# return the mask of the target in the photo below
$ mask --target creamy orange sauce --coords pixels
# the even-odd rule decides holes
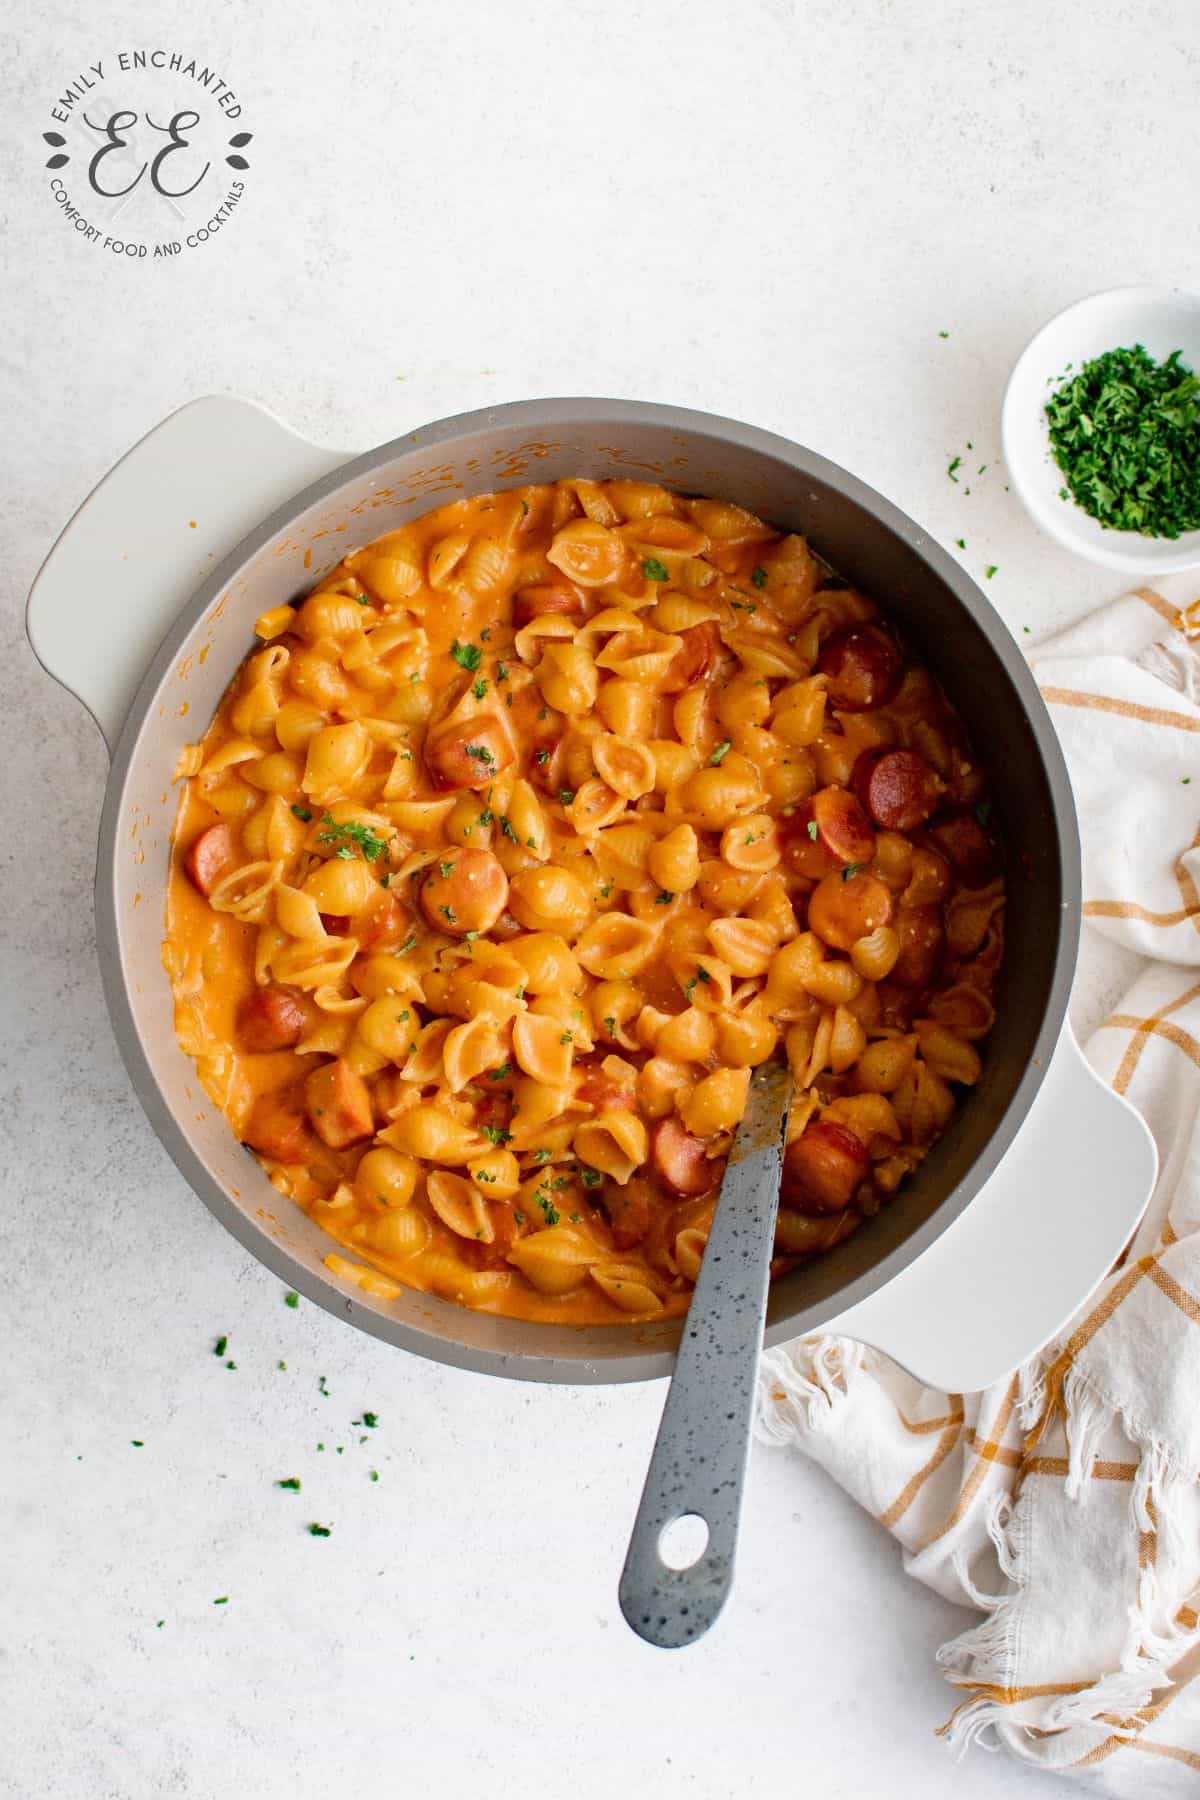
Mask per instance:
[[[839,1243],[892,1195],[949,1120],[961,1089],[977,1080],[1002,944],[1003,884],[982,778],[953,709],[866,596],[840,584],[804,544],[724,502],[683,498],[647,481],[578,479],[452,502],[350,554],[301,604],[273,610],[203,740],[185,753],[164,946],[180,1038],[209,1094],[272,1178],[342,1248],[327,1260],[334,1273],[386,1297],[402,1284],[504,1316],[577,1324],[639,1322],[686,1310],[753,1065],[785,1056],[795,1075],[776,1269]]]

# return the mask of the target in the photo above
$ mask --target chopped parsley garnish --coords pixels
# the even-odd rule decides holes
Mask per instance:
[[[295,817],[305,823],[311,822],[312,816],[311,810],[297,803],[293,803],[290,809]]]
[[[760,565],[755,567],[752,573],[751,578],[752,583],[755,588],[760,590],[765,587],[767,580],[767,570]]]
[[[1104,527],[1171,539],[1200,526],[1200,378],[1181,364],[1178,349],[1160,364],[1139,343],[1130,348],[1115,348],[1087,362],[1074,374],[1064,378],[1046,405],[1051,447],[1066,484],[1063,490]]]
[[[482,653],[478,646],[471,643],[462,644],[456,639],[451,646],[450,653],[452,657],[461,667],[470,672],[474,672],[479,668],[482,658]]]
[[[693,976],[684,985],[684,989],[685,997],[690,1000],[693,991],[697,984],[697,977]]]
[[[410,934],[405,943],[392,953],[398,957],[406,954],[416,946],[417,939],[415,934]]]
[[[314,1537],[327,1538],[331,1536],[331,1528],[314,1522],[309,1524],[308,1529],[310,1535]]]
[[[228,1339],[226,1335],[219,1336],[214,1345],[213,1354],[219,1358],[223,1358],[226,1352]]]
[[[494,1081],[498,1081],[503,1079],[511,1073],[511,1064],[506,1062],[496,1069],[490,1072],[489,1078]]]
[[[561,1047],[573,1043],[573,1032],[566,1030],[560,1035],[559,1043]]]
[[[712,752],[709,760],[712,765],[719,765],[732,746],[731,745],[731,740],[723,740]]]
[[[997,565],[988,565],[985,570],[985,574],[986,578],[991,579],[997,571]]]
[[[130,1440],[132,1447],[144,1447],[144,1440]]]
[[[958,479],[956,471],[961,465],[962,460],[960,456],[956,455],[952,460],[948,466],[947,473],[950,479],[956,483]]]
[[[508,679],[508,669],[504,662],[497,663],[496,678],[498,682],[502,682]]]
[[[440,860],[439,865],[440,874],[443,879],[448,879],[453,872],[454,865],[450,862]]]
[[[214,1599],[212,1603],[215,1605],[227,1605],[229,1600],[229,1596],[222,1596]]]
[[[519,1226],[523,1225],[526,1221],[526,1215],[519,1209],[514,1209],[513,1215],[515,1223]]]
[[[558,797],[561,804],[565,807],[571,805],[575,798],[575,791],[568,788],[563,788],[558,791]]]
[[[676,896],[673,892],[663,889],[656,895],[655,904],[660,905],[668,905],[672,903]]]
[[[485,1125],[480,1128],[483,1135],[495,1146],[499,1147],[509,1142],[512,1134],[499,1126]]]
[[[515,831],[506,815],[501,815],[500,819],[500,823],[502,835],[508,838],[515,843],[520,843]]]
[[[279,1480],[276,1484],[280,1489],[297,1493],[301,1492],[301,1479],[294,1477]]]
[[[539,1191],[534,1196],[539,1207],[543,1212],[547,1226],[553,1226],[560,1222],[560,1215],[552,1200]]]
[[[472,690],[473,696],[476,700],[482,700],[487,692],[487,683],[485,679],[481,677],[474,682]]]
[[[360,851],[364,861],[373,862],[386,852],[386,840],[371,827],[355,821],[337,823],[329,812],[325,812],[322,821],[322,829],[318,837],[319,843],[335,847],[335,856],[345,859],[354,857],[356,850]]]
[[[548,762],[550,753],[548,749],[543,748],[536,753],[536,760],[539,765],[544,765]]]
[[[369,596],[365,592],[361,592],[353,597],[359,605],[364,607],[370,604]]]
[[[441,905],[438,909],[450,924],[455,924],[457,916],[452,908],[448,905]]]
[[[814,820],[810,820],[807,825],[807,834],[810,840],[815,842],[818,838],[819,832],[818,823]]]
[[[965,550],[966,548],[966,542],[964,538],[959,538],[955,540],[958,547]]]
[[[378,1415],[372,1411],[364,1411],[362,1418],[363,1425],[374,1430],[378,1425]]]
[[[486,745],[478,744],[467,744],[465,753],[470,757],[477,759],[489,765],[494,764],[494,758],[490,750]]]
[[[993,808],[991,801],[982,801],[974,809],[976,820],[984,828],[988,827],[991,819]]]
[[[593,1188],[599,1185],[602,1179],[599,1171],[589,1167],[582,1167],[580,1171],[580,1177],[585,1187]]]
[[[669,570],[661,560],[653,557],[646,557],[642,563],[642,571],[647,579],[657,582],[664,582],[669,580]]]
[[[842,877],[843,882],[847,882],[860,872],[864,865],[852,862],[845,865],[842,871]]]
[[[605,1016],[604,1023],[605,1027],[610,1037],[615,1039],[617,1032],[617,1023],[614,1015]]]
[[[285,1295],[285,1304],[292,1309],[296,1309],[299,1304],[299,1296],[297,1292],[291,1291]]]
[[[325,1397],[329,1397],[329,1391],[326,1384],[326,1377],[322,1374],[318,1379],[318,1389],[321,1395]]]

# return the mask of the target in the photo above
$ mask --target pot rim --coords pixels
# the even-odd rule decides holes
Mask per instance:
[[[449,416],[350,458],[284,502],[241,540],[201,584],[173,622],[139,684],[114,749],[100,822],[95,889],[97,948],[107,1006],[130,1080],[156,1134],[193,1190],[225,1228],[269,1270],[315,1304],[394,1345],[450,1366],[512,1378],[566,1384],[620,1383],[670,1375],[674,1349],[638,1347],[636,1325],[576,1328],[625,1334],[629,1352],[596,1358],[521,1348],[509,1352],[463,1343],[398,1319],[310,1270],[236,1205],[195,1148],[161,1089],[131,1004],[119,945],[115,851],[122,800],[140,736],[164,679],[197,622],[263,546],[313,506],[398,457],[492,427],[547,431],[578,425],[653,426],[772,457],[794,470],[798,479],[815,478],[861,506],[921,558],[971,615],[1012,683],[1031,729],[1046,778],[1060,860],[1062,896],[1052,974],[1032,1054],[991,1135],[962,1177],[903,1242],[827,1299],[794,1309],[767,1324],[766,1346],[817,1331],[884,1287],[950,1227],[995,1171],[1033,1104],[1063,1025],[1076,959],[1081,917],[1081,872],[1078,827],[1065,759],[1035,680],[1015,640],[973,580],[924,529],[862,480],[816,452],[768,430],[718,415],[666,404],[585,396],[524,400]],[[505,1320],[522,1339],[572,1329]],[[462,1309],[428,1295],[432,1313]]]

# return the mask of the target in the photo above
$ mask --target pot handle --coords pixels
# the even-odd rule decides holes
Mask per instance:
[[[97,721],[111,754],[140,680],[165,633],[200,582],[253,527],[294,494],[348,458],[299,438],[264,408],[230,396],[208,396],[184,405],[133,446],[91,493],[65,527],[39,571],[27,601],[27,632],[35,654],[47,672],[79,700]]]
[[[909,1267],[875,1294],[824,1328],[880,1349],[924,1383],[952,1392],[975,1392],[1002,1378],[1056,1335],[1112,1268],[1140,1220],[1155,1184],[1158,1158],[1153,1136],[1139,1114],[1092,1071],[1066,1024],[1026,1120],[1000,1164],[957,1221]]]

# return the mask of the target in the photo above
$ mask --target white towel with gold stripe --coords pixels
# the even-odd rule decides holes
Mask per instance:
[[[1162,1172],[1151,1205],[1126,1259],[1061,1337],[1010,1380],[971,1396],[926,1390],[878,1354],[831,1336],[786,1346],[763,1359],[761,1431],[814,1457],[899,1539],[908,1571],[950,1599],[983,1610],[983,1622],[941,1649],[940,1660],[962,1700],[940,1730],[956,1746],[981,1737],[1042,1768],[1075,1775],[1109,1793],[1142,1797],[1200,1792],[1200,943],[1200,579],[1185,576],[1119,600],[1041,647],[1034,664],[1065,749],[1082,822],[1084,915],[1093,927],[1148,958],[1135,985],[1086,1048],[1093,1066],[1142,1112],[1157,1138]]]

